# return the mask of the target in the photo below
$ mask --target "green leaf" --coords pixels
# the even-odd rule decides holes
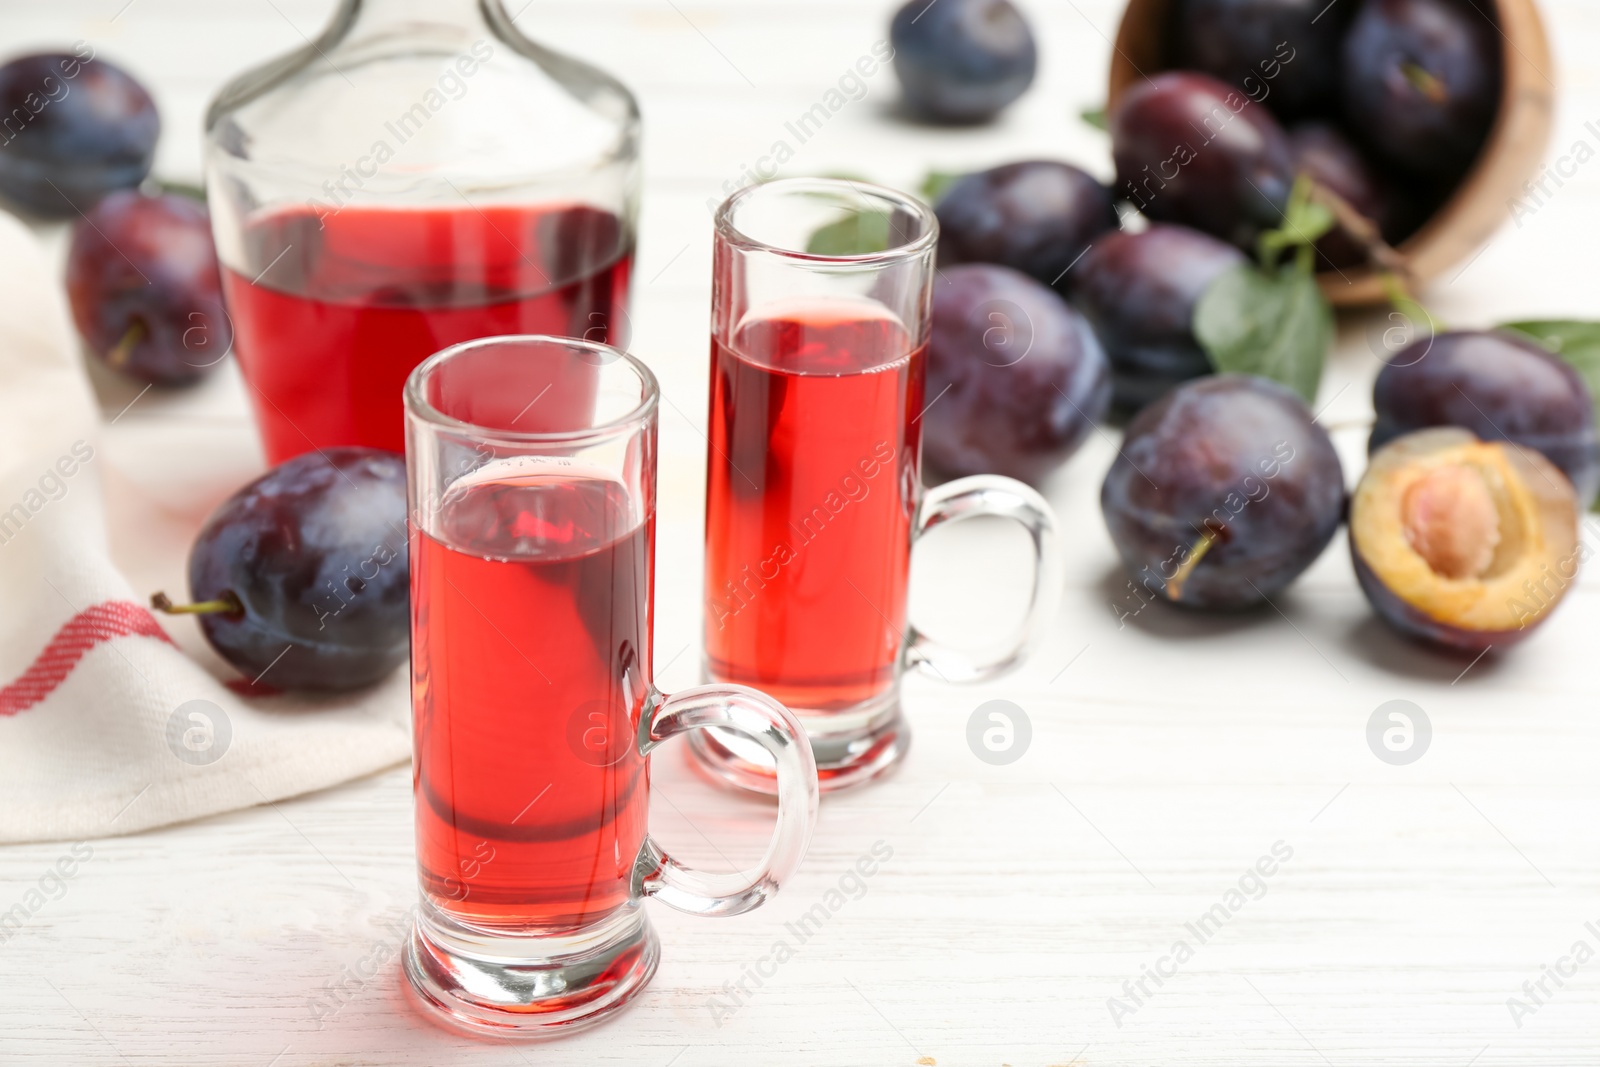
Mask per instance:
[[[1086,109],[1080,112],[1080,118],[1085,124],[1102,131],[1109,131],[1109,119],[1107,109],[1102,105],[1101,107]]]
[[[1283,252],[1290,250],[1306,250],[1296,261],[1306,273],[1314,270],[1314,261],[1309,251],[1317,241],[1335,227],[1337,221],[1332,211],[1313,199],[1313,184],[1307,177],[1302,176],[1296,180],[1284,213],[1283,226],[1260,235],[1258,246],[1260,262],[1267,270],[1275,267]]]
[[[863,211],[824,226],[813,232],[806,246],[806,252],[813,255],[840,256],[858,255],[884,251],[890,246],[889,236],[890,218],[886,211]]]
[[[1283,228],[1293,233],[1301,244],[1312,245],[1332,230],[1336,224],[1336,219],[1332,211],[1322,204],[1308,200],[1301,202],[1291,201],[1287,214],[1287,219]]]
[[[1581,371],[1600,367],[1600,323],[1574,320],[1531,320],[1504,324],[1501,328],[1525,334],[1557,354],[1566,358]]]
[[[935,171],[928,172],[919,187],[919,192],[922,198],[930,204],[936,203],[950,186],[966,175],[959,172]]]
[[[1270,273],[1244,265],[1219,277],[1197,303],[1193,321],[1194,333],[1218,372],[1260,375],[1290,387],[1310,404],[1314,401],[1334,331],[1333,315],[1314,278],[1292,263]]]

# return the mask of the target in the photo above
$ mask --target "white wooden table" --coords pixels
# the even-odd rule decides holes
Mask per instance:
[[[1356,587],[1342,540],[1274,610],[1233,618],[1194,617],[1153,606],[1120,625],[1111,607],[1126,591],[1096,505],[1112,444],[1096,437],[1049,487],[1070,544],[1065,601],[1039,656],[1015,678],[969,690],[912,680],[906,696],[916,744],[901,774],[876,788],[828,800],[807,866],[772,907],[735,920],[697,921],[651,905],[666,957],[652,988],[611,1025],[540,1048],[475,1044],[425,1025],[401,997],[394,930],[414,898],[409,779],[404,767],[321,794],[90,846],[93,856],[0,952],[0,1064],[305,1065],[363,1064],[888,1065],[1574,1065],[1600,1064],[1600,958],[1557,983],[1543,976],[1581,941],[1600,951],[1600,679],[1595,671],[1600,582],[1587,577],[1548,628],[1514,654],[1467,664],[1406,646],[1374,619]],[[643,100],[649,136],[634,338],[665,387],[657,655],[666,689],[695,681],[711,199],[884,34],[890,5],[849,0],[533,0],[520,22],[530,33],[622,72]],[[846,170],[909,186],[929,167],[970,168],[1028,156],[1064,156],[1106,173],[1108,145],[1074,116],[1099,100],[1117,0],[1031,0],[1044,54],[1038,87],[995,128],[943,133],[893,122],[887,71],[798,153],[793,172]],[[166,116],[161,172],[194,177],[203,103],[229,73],[296,46],[328,16],[331,0],[8,0],[0,14],[6,51],[86,40],[151,83]],[[260,465],[233,369],[187,397],[143,401],[104,438],[113,519],[171,530],[170,553],[121,553],[137,588],[179,585],[188,536],[208,509]],[[1600,164],[1589,164],[1532,218],[1506,228],[1469,268],[1428,295],[1442,319],[1472,325],[1529,315],[1600,314],[1593,284],[1600,206]],[[1022,581],[1007,530],[976,526],[939,535],[918,553],[914,610],[930,629],[957,639],[1003,624],[1017,609]],[[705,787],[671,751],[656,761],[655,829],[687,857],[727,868],[756,856],[771,814],[761,803]],[[1564,86],[1557,155],[1600,116],[1600,11],[1591,0],[1545,0]],[[1323,398],[1352,479],[1359,472],[1377,319],[1348,319]],[[759,988],[746,974],[879,841],[893,857]],[[967,749],[965,723],[979,703],[999,696],[1026,709],[1035,737],[1018,763],[989,767]],[[1432,720],[1432,748],[1409,767],[1380,762],[1364,739],[1369,715],[1389,699],[1414,700]],[[0,848],[0,911],[24,896],[68,845]],[[1291,854],[1247,901],[1228,893],[1273,847]],[[1220,904],[1226,919],[1202,941],[1187,927]],[[97,380],[107,411],[121,410],[134,391]],[[1513,1019],[1512,996],[1535,1009]],[[1538,1005],[1522,989],[1544,979]]]

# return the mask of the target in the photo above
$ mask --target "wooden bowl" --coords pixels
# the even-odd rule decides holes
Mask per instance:
[[[1539,170],[1551,133],[1554,105],[1554,74],[1547,37],[1534,0],[1482,0],[1495,9],[1503,43],[1503,92],[1498,114],[1484,149],[1448,201],[1415,233],[1398,248],[1410,265],[1412,279],[1420,287],[1468,263],[1510,217],[1509,204],[1524,193],[1524,186]],[[1123,92],[1144,76],[1172,68],[1167,56],[1166,27],[1174,0],[1129,0],[1119,29],[1110,68],[1108,111],[1115,108]],[[1323,272],[1318,278],[1328,299],[1337,306],[1359,306],[1383,303],[1387,299],[1375,271],[1367,268]]]

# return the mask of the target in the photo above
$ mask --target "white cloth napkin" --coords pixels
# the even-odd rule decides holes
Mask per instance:
[[[157,619],[145,608],[150,590],[135,590],[110,558],[101,477],[115,465],[69,329],[61,286],[34,237],[13,217],[0,213],[0,842],[71,839],[121,834],[293,796],[377,771],[408,759],[410,746],[406,671],[402,669],[369,691],[332,698],[239,696],[212,673],[178,649],[167,632],[194,626],[192,619]]]

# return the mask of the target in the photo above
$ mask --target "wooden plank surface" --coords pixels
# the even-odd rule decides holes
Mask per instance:
[[[1125,587],[1098,513],[1097,490],[1115,446],[1099,436],[1047,487],[1068,531],[1066,598],[1038,657],[1014,678],[966,690],[912,679],[905,697],[917,740],[902,774],[876,788],[828,800],[807,866],[770,908],[734,920],[696,920],[650,905],[666,954],[656,981],[631,1010],[603,1029],[531,1049],[474,1044],[426,1026],[401,998],[392,929],[415,899],[407,769],[317,795],[137,836],[81,844],[63,891],[46,874],[69,844],[0,848],[0,912],[44,884],[44,901],[0,950],[0,1064],[276,1065],[395,1064],[842,1065],[1388,1065],[1593,1067],[1600,1059],[1600,958],[1557,983],[1543,976],[1581,941],[1600,952],[1600,683],[1593,668],[1600,586],[1586,577],[1549,628],[1514,654],[1472,665],[1406,647],[1372,618],[1339,542],[1273,611],[1216,620],[1151,608],[1118,622]],[[634,345],[665,386],[657,655],[668,690],[696,680],[710,234],[706,204],[885,31],[890,6],[875,2],[533,0],[519,21],[531,34],[620,71],[641,95],[647,120],[646,182]],[[1039,86],[995,128],[943,133],[892,121],[893,78],[885,72],[795,158],[794,171],[846,170],[909,186],[929,167],[975,167],[1028,156],[1069,157],[1107,175],[1106,141],[1073,117],[1100,98],[1115,0],[1034,0],[1044,59]],[[300,44],[332,9],[329,0],[55,0],[0,10],[8,50],[87,39],[151,83],[166,116],[162,173],[194,177],[204,101],[231,72]],[[232,369],[190,396],[142,401],[105,436],[114,523],[170,533],[171,549],[117,545],[135,585],[179,584],[188,536],[210,508],[260,464]],[[1428,296],[1441,318],[1467,326],[1536,315],[1593,314],[1600,165],[1590,165],[1521,227],[1510,222],[1479,259]],[[991,633],[1017,610],[1023,576],[1010,531],[977,524],[939,534],[917,552],[914,611],[927,628],[957,640]],[[653,827],[686,858],[725,868],[757,856],[771,817],[763,803],[711,790],[670,750],[657,759]],[[1545,3],[1564,84],[1554,155],[1567,151],[1600,115],[1600,12],[1590,0]],[[1379,316],[1346,319],[1322,400],[1352,478],[1359,471]],[[894,854],[776,974],[729,1002],[728,990],[879,840]],[[978,703],[999,696],[1025,709],[1035,737],[1018,763],[991,768],[967,750],[965,724]],[[1414,700],[1432,719],[1433,747],[1409,767],[1381,763],[1366,746],[1367,718],[1390,699]],[[1542,1004],[1514,1018],[1507,1001],[1543,979]],[[135,392],[97,379],[105,407],[115,413]],[[1201,940],[1189,926],[1221,904],[1225,918]],[[1270,877],[1245,877],[1277,849]]]

